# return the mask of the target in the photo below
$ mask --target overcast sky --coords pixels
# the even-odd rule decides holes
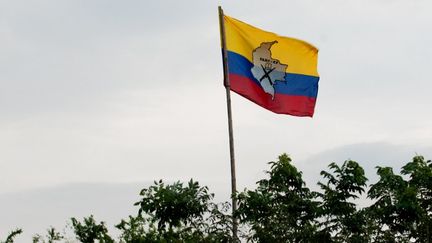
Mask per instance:
[[[376,164],[394,166],[396,171],[417,153],[432,159],[432,121],[430,69],[432,65],[432,2],[428,0],[355,0],[241,1],[120,1],[109,0],[81,1],[50,0],[34,1],[0,0],[0,237],[15,227],[24,227],[25,235],[18,239],[26,242],[33,233],[42,233],[50,224],[62,229],[68,217],[95,214],[97,219],[106,220],[111,225],[136,210],[132,205],[140,189],[156,179],[172,181],[193,178],[210,187],[220,201],[228,199],[230,187],[229,157],[225,92],[223,85],[217,6],[222,5],[226,14],[256,26],[279,34],[306,40],[319,48],[318,69],[321,77],[315,116],[311,119],[274,114],[237,95],[232,94],[238,189],[250,188],[262,177],[268,162],[285,152],[291,155],[296,166],[303,171],[309,187],[315,187],[320,171],[333,161],[355,160],[365,167],[368,177],[374,178]],[[102,204],[107,197],[112,203]]]

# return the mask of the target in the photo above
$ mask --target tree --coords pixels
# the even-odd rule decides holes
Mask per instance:
[[[112,243],[115,241],[108,235],[108,231],[106,227],[104,222],[96,223],[96,222],[92,214],[90,217],[84,218],[82,223],[75,218],[71,218],[72,224],[73,229],[77,239],[84,243],[94,243],[96,239],[101,243]]]
[[[315,236],[316,230],[316,213],[318,204],[314,199],[316,195],[307,188],[302,178],[302,174],[291,163],[290,157],[286,154],[282,154],[277,161],[269,162],[270,166],[270,171],[265,172],[270,178],[261,180],[257,182],[258,187],[254,190],[246,190],[238,195],[239,202],[238,215],[240,216],[241,222],[249,224],[251,228],[251,233],[249,240],[261,242],[312,242]]]
[[[145,234],[138,237],[141,239],[151,239],[157,242],[163,241],[174,242],[226,242],[230,240],[229,230],[225,229],[226,225],[230,223],[226,219],[226,214],[218,209],[217,205],[211,202],[214,196],[209,192],[207,187],[200,187],[198,182],[190,180],[186,186],[179,182],[169,185],[167,185],[161,180],[148,188],[142,190],[140,194],[143,198],[134,204],[140,207],[138,213],[140,218],[135,218],[140,220],[138,226],[134,218],[130,218],[129,222],[124,221],[119,227],[124,230],[124,237],[132,236],[128,230],[134,228],[138,229]],[[145,221],[150,224],[147,231],[139,225]]]
[[[4,242],[2,241],[0,241],[0,243],[13,243],[15,237],[23,232],[22,229],[16,229],[12,231],[11,231]]]
[[[432,162],[421,156],[416,156],[402,168],[401,175],[395,174],[391,167],[376,167],[379,180],[371,185],[367,195],[373,202],[371,206],[360,209],[356,203],[360,195],[365,192],[367,179],[363,169],[356,161],[348,160],[341,164],[331,163],[328,171],[320,172],[325,180],[317,184],[321,187],[321,192],[313,192],[306,186],[301,173],[293,164],[289,156],[283,153],[276,161],[269,162],[270,170],[266,172],[266,178],[258,181],[256,190],[245,190],[237,195],[239,206],[234,215],[240,219],[240,238],[255,242],[432,242]],[[128,217],[115,226],[120,232],[119,243],[172,242],[237,242],[241,239],[233,239],[231,235],[232,217],[229,213],[231,206],[228,202],[216,205],[213,201],[214,196],[206,187],[191,179],[188,183],[177,182],[167,185],[161,180],[140,191],[140,200],[134,204],[139,207],[137,215]],[[78,241],[88,243],[113,243],[104,222],[96,222],[92,214],[82,221],[72,218],[72,228]],[[65,238],[51,226],[45,236],[37,235],[33,236],[33,242],[51,243]],[[23,231],[18,229],[11,232],[4,243],[12,243],[14,238]]]
[[[432,242],[432,220],[432,165],[430,160],[426,161],[423,156],[416,156],[403,167],[401,173],[408,176],[410,180],[405,180],[402,176],[394,174],[392,168],[388,167],[377,167],[377,173],[380,177],[379,181],[372,185],[368,193],[368,197],[375,200],[375,203],[368,208],[370,216],[374,223],[374,238],[376,242],[386,241],[389,242],[409,242],[414,240],[420,242]]]
[[[377,167],[377,173],[380,177],[379,181],[371,186],[367,196],[376,202],[368,208],[368,213],[373,222],[374,233],[373,233],[375,242],[379,242],[383,241],[390,242],[409,242],[409,236],[407,236],[411,230],[411,226],[416,214],[413,210],[415,206],[415,194],[412,189],[408,187],[408,183],[399,175],[395,175],[392,168],[388,167]]]
[[[38,234],[34,235],[32,239],[33,239],[33,243],[43,243],[47,242],[48,243],[53,243],[60,240],[64,239],[64,238],[61,233],[57,231],[54,227],[51,226],[51,227],[47,229],[46,239],[48,239],[45,242],[44,238],[44,237]]]
[[[412,189],[415,193],[415,202],[417,203],[414,208],[416,213],[416,216],[414,224],[412,237],[416,238],[420,242],[432,242],[432,165],[431,160],[425,160],[423,156],[415,156],[412,161],[407,163],[402,169],[401,173],[409,176],[408,188],[414,188]]]
[[[146,224],[149,222],[141,216],[139,214],[137,217],[129,216],[127,220],[122,220],[119,224],[115,226],[117,229],[121,230],[120,241],[122,243],[134,243],[153,242],[157,242],[158,239],[157,234],[157,230],[154,226],[154,224]]]
[[[362,210],[357,210],[356,205],[352,201],[358,198],[365,190],[367,178],[365,176],[363,168],[356,162],[351,160],[347,160],[339,167],[335,162],[329,165],[331,172],[322,171],[321,174],[327,181],[326,183],[318,182],[323,192],[319,194],[322,200],[320,207],[321,225],[321,235],[326,236],[325,238],[334,242],[369,242],[366,224],[366,213]]]

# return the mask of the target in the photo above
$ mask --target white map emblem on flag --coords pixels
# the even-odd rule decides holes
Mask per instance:
[[[275,91],[274,86],[277,81],[285,82],[286,68],[287,70],[288,65],[280,63],[280,61],[276,59],[272,58],[271,52],[270,48],[278,41],[274,41],[272,42],[264,42],[252,52],[253,62],[254,66],[250,69],[253,75],[259,82],[265,93],[271,95],[273,101]]]

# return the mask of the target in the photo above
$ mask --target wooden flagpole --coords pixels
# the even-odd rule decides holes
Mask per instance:
[[[234,140],[233,135],[232,114],[231,107],[230,86],[230,82],[228,74],[228,58],[227,53],[225,36],[224,15],[221,6],[218,7],[219,13],[219,20],[221,41],[222,45],[223,57],[224,84],[226,92],[227,107],[228,119],[229,141],[230,154],[231,176],[231,182],[232,214],[232,231],[234,242],[238,239],[237,233],[238,227],[237,216],[236,218],[235,214],[237,210],[236,185],[235,158],[234,153]]]

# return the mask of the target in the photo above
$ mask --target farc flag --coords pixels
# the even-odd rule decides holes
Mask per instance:
[[[297,116],[313,116],[317,97],[319,76],[317,70],[318,49],[307,42],[296,39],[282,36],[262,30],[228,16],[223,16],[227,54],[228,75],[230,83],[230,89],[253,102],[275,113]]]

